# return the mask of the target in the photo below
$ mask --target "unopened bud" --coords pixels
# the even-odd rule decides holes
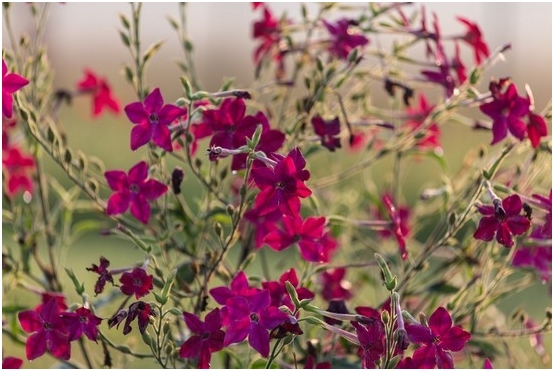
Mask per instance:
[[[178,167],[175,167],[172,173],[171,179],[171,183],[173,191],[174,194],[177,195],[181,193],[181,191],[180,186],[184,178],[184,173],[182,169]]]

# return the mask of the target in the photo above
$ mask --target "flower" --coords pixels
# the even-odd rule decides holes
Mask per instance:
[[[269,291],[265,289],[248,298],[237,296],[233,297],[227,300],[226,307],[228,313],[229,319],[224,340],[224,346],[243,341],[248,337],[248,341],[249,345],[264,357],[269,357],[269,332],[284,322],[289,319],[289,315],[281,311],[276,306],[270,306],[271,300]]]
[[[545,283],[551,279],[552,275],[552,245],[545,242],[543,243],[539,242],[544,238],[540,227],[536,227],[533,231],[530,236],[532,244],[526,245],[525,244],[516,251],[512,260],[512,266],[517,267],[529,267],[535,269],[540,276],[542,282]]]
[[[544,218],[544,224],[541,229],[541,235],[546,238],[551,239],[552,237],[552,191],[551,189],[548,197],[543,195],[537,194],[533,194],[532,197],[541,209],[545,210],[546,214]]]
[[[304,369],[331,369],[332,367],[332,363],[327,361],[315,363],[315,360],[313,355],[309,354],[306,358]]]
[[[414,132],[418,131],[421,126],[432,111],[434,106],[429,105],[424,95],[422,93],[419,97],[419,107],[415,108],[407,108],[407,112],[410,118],[406,121],[406,125],[411,128]],[[420,148],[428,148],[432,149],[441,148],[440,139],[440,130],[437,124],[433,121],[427,128],[420,139],[417,139],[415,145]]]
[[[64,322],[61,317],[56,300],[51,299],[38,310],[26,310],[19,313],[18,318],[23,330],[28,333],[33,333],[27,338],[26,345],[26,355],[28,360],[33,360],[41,356],[48,351],[55,357],[65,360],[69,359],[71,350],[67,330]]]
[[[8,118],[11,118],[13,114],[13,94],[29,83],[29,81],[21,76],[14,73],[8,73],[8,68],[3,58],[2,63],[2,115]]]
[[[450,315],[444,307],[438,307],[430,317],[428,326],[417,324],[407,324],[405,327],[411,342],[424,345],[414,351],[412,356],[413,362],[423,368],[433,368],[436,366],[439,368],[454,368],[452,357],[448,351],[458,351],[462,350],[471,337],[470,333],[464,330],[459,326],[453,326],[452,319]]]
[[[139,332],[142,334],[146,331],[146,327],[150,322],[150,316],[156,315],[150,305],[142,301],[138,301],[131,304],[128,309],[121,309],[113,316],[108,320],[109,329],[110,328],[116,325],[119,327],[119,324],[125,319],[126,319],[123,330],[123,334],[125,335],[131,332],[133,328],[129,325],[136,317],[139,328]]]
[[[72,341],[79,339],[83,334],[92,341],[97,341],[98,329],[102,319],[93,314],[89,309],[82,307],[75,309],[75,312],[65,312],[60,315],[66,326],[69,332],[69,340]]]
[[[408,253],[406,247],[405,238],[409,232],[409,228],[407,224],[407,220],[409,215],[408,209],[404,208],[401,208],[397,210],[393,203],[391,196],[387,194],[382,196],[382,200],[383,204],[388,212],[393,224],[392,232],[395,236],[397,240],[402,260],[406,260]]]
[[[303,169],[306,163],[299,149],[295,148],[286,157],[279,160],[274,168],[262,167],[253,168],[251,172],[252,177],[255,183],[261,191],[256,197],[255,202],[255,206],[258,210],[260,215],[268,214],[278,208],[285,215],[294,216],[298,215],[300,208],[300,198],[305,198],[311,195],[311,191],[303,182],[309,178],[309,172]]]
[[[496,199],[493,200],[493,205],[482,205],[478,206],[478,210],[484,217],[479,221],[479,225],[477,229],[474,233],[473,237],[484,241],[491,241],[496,233],[496,240],[506,247],[511,247],[513,244],[512,236],[516,236],[524,234],[530,227],[530,223],[529,219],[520,214],[522,210],[522,203],[519,195],[515,194],[505,198],[504,200]]]
[[[328,149],[333,152],[337,148],[341,147],[340,139],[338,136],[340,133],[340,123],[338,117],[336,117],[332,120],[328,121],[323,120],[321,116],[317,115],[312,118],[311,122],[315,132],[321,139],[322,145]]]
[[[489,56],[489,50],[487,44],[484,42],[481,31],[477,24],[470,21],[462,17],[457,17],[457,20],[465,25],[467,29],[466,34],[461,37],[461,39],[471,46],[474,50],[475,61],[479,66],[483,59]]]
[[[530,108],[530,100],[519,96],[515,85],[511,82],[502,94],[501,90],[497,90],[502,88],[493,82],[490,89],[493,96],[492,102],[482,104],[479,108],[483,113],[492,118],[493,122],[492,126],[493,138],[491,145],[497,143],[506,137],[509,131],[513,136],[520,140],[524,139],[526,131],[526,126],[522,118],[529,114]]]
[[[24,155],[21,152],[17,147],[10,147],[4,150],[3,149],[2,164],[6,171],[6,175],[7,183],[6,192],[8,196],[12,197],[20,191],[24,191],[32,193],[34,188],[32,179],[28,172],[35,168],[35,163],[33,157]]]
[[[254,50],[254,62],[258,67],[265,55],[273,54],[273,56],[279,64],[279,68],[284,68],[282,61],[282,57],[279,51],[279,44],[281,37],[281,31],[279,21],[275,17],[267,6],[263,3],[263,15],[262,19],[255,21],[253,25],[252,33],[253,39],[260,39],[261,41],[260,45]]]
[[[493,366],[489,359],[490,358],[486,358],[484,361],[483,369],[493,369]]]
[[[250,287],[247,276],[243,271],[239,271],[233,279],[230,284],[230,290],[228,287],[222,286],[211,289],[209,292],[217,303],[223,305],[231,298],[237,296],[250,297],[258,293],[260,290],[257,288]]]
[[[122,292],[126,295],[135,295],[136,299],[138,299],[148,294],[153,288],[153,276],[147,274],[145,270],[137,267],[132,270],[132,272],[127,272],[123,273],[120,279],[122,285],[120,288]]]
[[[313,299],[315,294],[305,287],[298,287],[299,281],[295,269],[291,268],[280,276],[279,281],[268,281],[262,282],[262,288],[267,289],[270,293],[271,301],[270,306],[280,307],[282,305],[286,306],[292,311],[294,311],[294,305],[286,288],[286,282],[289,282],[295,289],[299,300],[308,299]]]
[[[24,361],[20,359],[15,357],[7,357],[2,359],[2,369],[20,369]]]
[[[351,283],[344,279],[346,274],[346,268],[334,268],[327,270],[321,274],[321,283],[322,289],[321,294],[325,300],[329,301],[334,300],[342,299],[347,300],[352,297],[351,287]]]
[[[546,122],[542,116],[530,111],[527,117],[528,121],[526,129],[527,129],[527,135],[532,144],[533,148],[537,148],[540,143],[540,138],[547,136],[548,132]]]
[[[120,104],[118,100],[112,94],[111,88],[105,79],[98,77],[91,69],[84,69],[85,77],[80,81],[77,84],[78,91],[82,93],[91,93],[93,96],[93,100],[92,113],[93,117],[98,117],[107,108],[117,114],[121,111]]]
[[[132,215],[144,224],[148,223],[150,217],[151,209],[148,202],[158,198],[167,192],[168,187],[160,182],[152,179],[146,180],[148,173],[148,165],[145,161],[141,161],[132,167],[127,174],[119,170],[113,170],[105,172],[105,176],[109,186],[115,192],[109,197],[106,213],[109,215],[115,215],[123,213],[130,207]]]
[[[328,51],[333,55],[346,60],[350,52],[355,48],[359,46],[362,47],[368,44],[369,40],[355,28],[351,26],[357,25],[356,21],[343,18],[334,23],[324,20],[323,19],[323,24],[331,36],[331,44]]]
[[[186,110],[172,104],[165,104],[159,88],[155,88],[151,93],[146,96],[144,102],[136,102],[128,104],[124,109],[130,121],[135,125],[131,131],[131,149],[135,150],[146,144],[152,139],[154,143],[168,152],[172,152],[171,134],[168,126],[176,119],[186,114]]]
[[[225,333],[221,328],[222,326],[220,312],[219,308],[216,308],[205,316],[205,322],[200,320],[194,313],[183,312],[184,321],[194,335],[188,338],[182,345],[179,352],[180,358],[191,358],[198,359],[197,367],[205,369],[210,367],[211,354],[222,349],[225,335]]]
[[[360,344],[361,349],[362,365],[363,368],[376,368],[376,363],[381,357],[385,351],[383,340],[384,328],[380,319],[368,318],[368,323],[351,322],[356,331],[356,334]]]
[[[99,294],[103,291],[106,281],[114,284],[113,277],[110,271],[106,270],[110,263],[105,257],[101,256],[100,259],[100,265],[92,264],[92,268],[86,268],[86,270],[91,271],[98,274],[99,276],[96,283],[94,288],[95,296]]]

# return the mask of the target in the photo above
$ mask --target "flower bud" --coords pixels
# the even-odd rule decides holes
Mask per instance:
[[[182,169],[178,167],[175,167],[172,173],[171,179],[171,183],[173,191],[174,194],[177,195],[181,193],[181,191],[180,186],[184,178],[184,173]]]

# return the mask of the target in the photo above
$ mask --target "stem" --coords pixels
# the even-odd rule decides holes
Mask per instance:
[[[78,342],[82,353],[88,368],[90,369],[94,368],[92,363],[90,359],[83,340],[83,337],[81,337]]]

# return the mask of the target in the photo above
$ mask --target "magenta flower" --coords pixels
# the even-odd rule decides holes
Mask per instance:
[[[7,357],[2,359],[2,369],[20,369],[24,361],[20,359],[15,357]]]
[[[358,340],[360,343],[362,363],[362,368],[369,369],[376,368],[376,364],[385,352],[385,348],[383,340],[384,334],[384,328],[380,319],[369,318],[368,324],[355,322],[351,322],[355,329]]]
[[[397,210],[393,203],[391,196],[385,194],[382,198],[383,204],[388,212],[393,224],[391,231],[395,236],[397,240],[402,260],[406,260],[408,255],[406,247],[405,239],[409,232],[409,228],[407,225],[407,221],[409,214],[407,209],[402,210],[402,209]]]
[[[333,152],[337,148],[341,148],[340,137],[337,136],[340,134],[340,123],[338,117],[336,117],[332,120],[328,121],[323,120],[323,119],[320,115],[313,117],[311,121],[315,133],[321,138],[321,142],[323,146]]]
[[[418,130],[428,116],[433,111],[434,106],[429,105],[424,95],[422,93],[419,97],[419,107],[410,108],[412,107],[407,108],[407,112],[410,118],[406,121],[406,125],[414,131],[414,132]],[[437,124],[433,121],[427,128],[425,132],[422,132],[423,136],[416,141],[416,146],[423,149],[427,148],[432,149],[439,148],[441,147],[440,138],[440,130]]]
[[[547,125],[545,119],[541,116],[530,111],[527,117],[528,118],[527,129],[527,135],[533,147],[533,148],[537,148],[540,143],[540,138],[548,135]]]
[[[153,288],[153,276],[147,274],[145,270],[137,267],[138,268],[134,268],[132,272],[127,272],[123,273],[120,279],[122,285],[120,288],[122,292],[126,295],[135,295],[136,299],[138,299],[148,294]]]
[[[96,283],[94,288],[95,296],[103,292],[104,287],[107,282],[114,284],[113,277],[111,273],[107,268],[111,262],[101,255],[100,260],[100,265],[92,264],[92,268],[86,268],[86,270],[91,271],[98,274],[99,276]]]
[[[303,182],[309,178],[309,172],[303,169],[306,163],[304,158],[299,150],[295,148],[284,158],[278,161],[273,169],[266,167],[259,167],[252,169],[251,175],[260,191],[255,200],[255,206],[258,210],[260,215],[268,214],[276,209],[280,209],[283,214],[291,216],[297,216],[300,210],[300,198],[305,198],[311,195],[311,191]]]
[[[11,147],[3,150],[2,163],[3,167],[6,169],[6,179],[7,183],[6,188],[6,192],[8,196],[12,197],[20,191],[25,191],[32,193],[34,188],[33,181],[29,172],[35,168],[35,163],[32,156],[23,155],[19,149],[15,147]]]
[[[552,190],[551,190],[548,197],[543,195],[537,194],[532,195],[533,199],[537,202],[538,206],[545,211],[546,211],[545,220],[544,224],[541,229],[541,235],[546,238],[551,239],[552,237]]]
[[[13,94],[29,83],[29,81],[21,76],[14,73],[8,73],[8,68],[3,58],[2,63],[2,115],[7,118],[11,118],[13,114]]]
[[[243,271],[239,271],[233,279],[230,284],[230,288],[223,286],[217,287],[210,290],[209,292],[217,303],[221,305],[225,305],[228,299],[236,296],[249,297],[253,296],[258,293],[260,289],[252,287],[249,285],[247,276]]]
[[[291,269],[283,273],[279,279],[279,281],[270,281],[262,282],[262,287],[270,292],[271,301],[270,306],[280,307],[282,305],[286,306],[292,311],[294,311],[294,305],[286,289],[285,282],[289,282],[295,288],[297,295],[300,300],[307,299],[314,299],[315,294],[305,287],[298,287],[299,281],[295,269],[291,267]]]
[[[115,215],[123,213],[130,207],[132,215],[144,224],[148,223],[150,217],[151,209],[148,201],[155,200],[167,192],[168,187],[162,183],[153,179],[147,180],[148,172],[148,163],[141,161],[131,168],[128,174],[119,170],[114,170],[105,172],[105,176],[109,186],[115,192],[109,197],[107,208],[107,215]]]
[[[131,149],[135,150],[146,144],[151,140],[160,147],[169,152],[172,152],[171,134],[168,126],[176,119],[186,114],[186,110],[172,104],[165,104],[159,88],[155,88],[145,99],[144,102],[135,102],[127,105],[124,109],[130,121],[136,125],[131,132]]]
[[[357,47],[362,47],[368,44],[369,40],[357,29],[354,26],[358,25],[356,21],[343,18],[334,23],[329,22],[325,20],[322,21],[325,27],[331,36],[331,44],[328,51],[333,55],[346,60],[350,52]]]
[[[183,312],[184,321],[194,335],[188,338],[182,345],[179,352],[180,358],[189,358],[198,359],[197,367],[204,369],[210,368],[211,354],[223,349],[223,345],[225,333],[221,328],[221,324],[220,309],[216,308],[205,316],[205,322],[200,320],[194,313]]]
[[[60,315],[65,324],[68,331],[69,341],[73,341],[79,339],[83,334],[91,340],[97,342],[98,331],[98,327],[101,323],[102,319],[93,314],[88,308],[81,307],[72,312],[62,312]]]
[[[264,357],[269,357],[269,332],[281,324],[289,319],[289,315],[281,311],[276,307],[270,306],[271,300],[269,290],[263,290],[248,298],[237,296],[228,299],[226,303],[227,312],[229,317],[229,323],[227,327],[224,342],[224,346],[243,341],[248,337],[248,341],[249,345]]]
[[[41,356],[48,351],[55,357],[65,360],[69,360],[71,351],[67,329],[60,315],[57,304],[55,300],[50,300],[38,310],[29,310],[23,311],[18,314],[18,318],[23,330],[29,333],[33,333],[27,338],[26,345],[26,355],[28,360],[33,360]]]
[[[423,345],[415,351],[412,356],[413,362],[422,368],[431,369],[435,367],[442,368],[455,368],[451,354],[447,351],[458,351],[462,350],[471,337],[470,333],[464,330],[459,326],[453,326],[452,319],[450,315],[444,307],[438,307],[429,319],[429,327],[418,324],[407,324],[405,327],[411,342]]]
[[[491,91],[494,101],[480,105],[480,110],[485,114],[492,118],[493,122],[492,126],[493,138],[491,145],[497,143],[506,137],[509,131],[513,136],[520,140],[524,139],[526,131],[526,126],[522,118],[529,114],[530,110],[530,100],[519,96],[515,85],[511,82],[504,93],[496,90],[501,86],[494,86],[498,84],[491,83]]]
[[[504,200],[497,199],[493,200],[493,205],[482,205],[478,206],[478,210],[483,216],[480,221],[477,229],[474,233],[473,237],[484,241],[491,241],[496,233],[496,240],[501,244],[508,248],[513,245],[513,236],[518,236],[524,234],[530,227],[530,220],[521,214],[522,208],[522,203],[520,197],[516,194],[504,198]]]
[[[88,93],[92,94],[93,98],[92,113],[93,117],[98,117],[104,110],[108,109],[117,114],[121,111],[120,104],[118,100],[112,94],[111,88],[105,79],[100,78],[92,71],[88,69],[84,69],[85,77],[77,83],[78,91],[82,93]]]
[[[43,306],[50,302],[52,299],[56,303],[57,311],[60,312],[66,311],[68,307],[66,303],[66,299],[64,294],[56,292],[43,292],[41,295],[41,302],[34,310],[38,312],[42,310]]]
[[[484,361],[483,369],[493,369],[493,366],[489,359],[490,358],[486,358]]]
[[[464,24],[467,29],[466,33],[461,39],[471,46],[474,49],[475,61],[477,65],[480,65],[483,59],[489,56],[489,50],[487,44],[484,42],[481,31],[477,24],[470,21],[466,19],[461,17],[457,17],[457,20]]]
[[[281,219],[283,215],[281,211],[277,209],[269,213],[263,215],[259,215],[259,210],[255,208],[247,211],[244,215],[244,219],[248,221],[250,225],[254,226],[255,232],[255,246],[260,249],[264,244],[264,239],[270,232],[274,230],[276,223]]]
[[[262,19],[255,21],[253,25],[252,35],[254,39],[260,39],[260,45],[257,46],[254,52],[254,62],[257,67],[266,55],[273,55],[273,57],[279,64],[279,68],[284,68],[282,61],[282,57],[279,51],[279,44],[281,37],[281,31],[279,21],[272,13],[268,7],[264,3],[263,8],[263,15]]]
[[[517,267],[528,267],[536,270],[540,277],[542,282],[545,283],[551,279],[552,275],[552,245],[545,243],[541,245],[540,242],[544,238],[541,232],[541,227],[536,227],[529,237],[535,239],[530,242],[537,241],[531,245],[524,245],[517,249],[512,260],[512,266]]]
[[[345,268],[334,268],[327,270],[321,274],[321,283],[322,289],[321,294],[325,300],[329,301],[334,300],[338,300],[342,299],[346,300],[350,299],[353,295],[351,291],[351,284],[349,281],[345,280],[346,270]]]

